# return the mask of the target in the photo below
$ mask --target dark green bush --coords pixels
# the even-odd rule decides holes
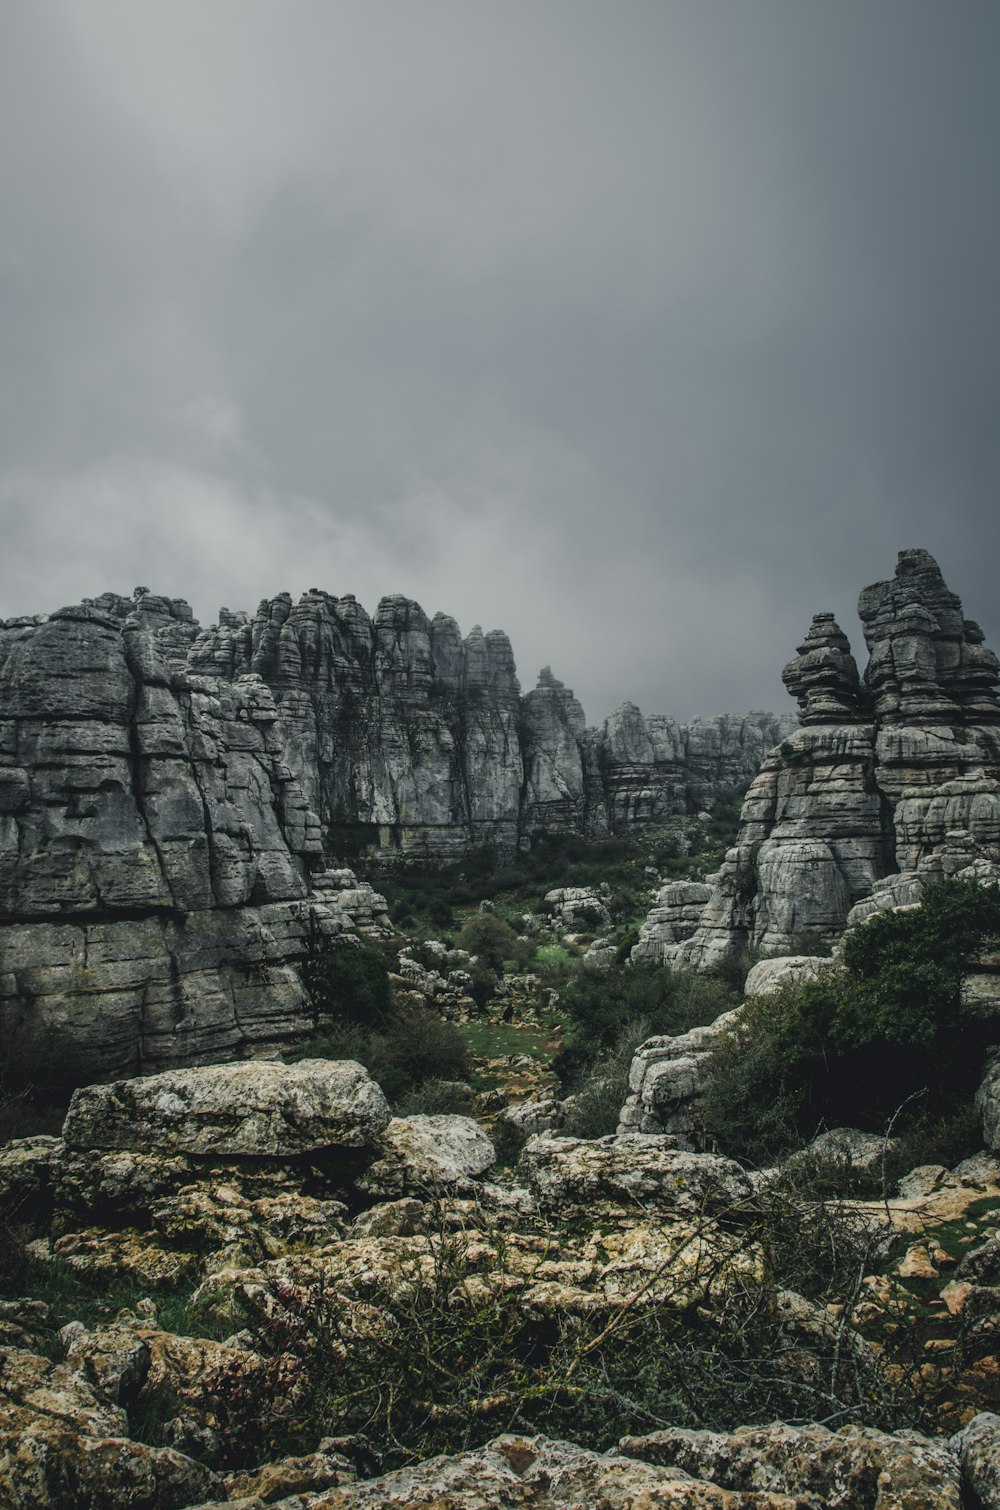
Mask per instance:
[[[405,1117],[419,1114],[430,1115],[471,1115],[474,1107],[474,1093],[471,1086],[461,1081],[433,1077],[402,1093],[398,1099],[395,1110],[398,1116]]]
[[[629,1071],[636,1050],[651,1034],[649,1018],[631,1018],[620,1025],[614,1041],[595,1056],[589,1056],[586,1068],[581,1067],[573,1095],[573,1101],[561,1131],[562,1135],[590,1139],[616,1132],[620,1111],[628,1092]]]
[[[355,1023],[372,1028],[383,1026],[392,1014],[392,997],[389,979],[389,960],[384,951],[368,941],[359,940],[355,945],[326,940],[314,944],[302,973],[314,1007],[320,1017]]]
[[[716,1019],[720,1014],[734,1006],[738,999],[725,984],[708,975],[656,966],[630,966],[602,970],[580,969],[560,992],[559,1010],[569,1025],[567,1067],[574,1054],[587,1061],[595,1050],[608,1048],[617,1038],[625,1022],[641,1017],[648,1022],[650,1034],[679,1033]]]
[[[952,879],[929,888],[919,909],[881,912],[847,935],[842,960],[853,984],[834,1023],[834,1043],[842,1049],[858,1049],[879,1042],[940,1053],[957,1028],[962,983],[979,952],[1000,938],[1000,889]]]
[[[519,945],[518,937],[512,928],[501,917],[489,912],[475,913],[463,924],[456,941],[459,947],[478,957],[483,964],[499,975],[503,973],[505,961],[514,957]]]
[[[916,1116],[959,1123],[981,1076],[983,1056],[992,1031],[987,1023],[962,1015],[961,984],[980,951],[1000,935],[1000,892],[950,880],[928,889],[921,908],[880,914],[853,931],[845,942],[842,965],[815,981],[798,984],[746,1004],[739,1024],[722,1036],[712,1051],[703,1104],[707,1131],[726,1152],[760,1163],[782,1156],[826,1126],[848,1125],[879,1132],[901,1106],[911,1107],[900,1131]]]
[[[381,1087],[388,1100],[397,1107],[430,1082],[469,1081],[471,1066],[466,1040],[458,1028],[430,1008],[408,1007],[393,1014],[377,1031],[358,1023],[333,1024],[319,1035],[286,1056],[290,1063],[305,1058],[352,1059],[362,1064]]]

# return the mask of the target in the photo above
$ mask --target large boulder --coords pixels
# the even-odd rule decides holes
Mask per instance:
[[[990,1412],[982,1412],[971,1420],[952,1440],[951,1445],[960,1456],[963,1483],[972,1503],[984,1510],[1000,1510],[1000,1417]]]
[[[804,955],[791,955],[772,959],[761,960],[750,969],[744,985],[744,994],[749,999],[770,994],[786,986],[816,979],[830,966],[829,958]]]
[[[369,1149],[390,1121],[389,1107],[380,1089],[361,1065],[353,1061],[305,1060],[297,1064],[251,1061],[195,1068],[78,1089],[73,1095],[62,1132],[69,1149],[119,1150],[278,1159],[336,1149]]]
[[[794,1496],[795,1503],[822,1506],[829,1510],[958,1510],[962,1503],[957,1456],[946,1443],[909,1432],[892,1435],[868,1428],[847,1426],[838,1431],[814,1424],[798,1427],[777,1423],[725,1433],[674,1428],[623,1439],[619,1450],[650,1462],[677,1467],[729,1490]]]
[[[475,1184],[494,1164],[496,1155],[490,1139],[472,1118],[456,1115],[415,1115],[391,1120],[379,1138],[377,1158],[355,1183],[367,1193],[383,1198],[392,1198],[421,1191],[448,1190],[454,1193],[473,1191]]]
[[[696,1154],[679,1149],[671,1137],[628,1134],[589,1140],[544,1135],[531,1139],[522,1151],[519,1168],[542,1207],[557,1211],[601,1202],[658,1207],[689,1214],[738,1202],[750,1195],[751,1184],[741,1167],[731,1160],[715,1154]]]
[[[216,1491],[220,1481],[208,1468],[173,1448],[149,1446],[130,1439],[127,1412],[105,1398],[85,1380],[81,1372],[26,1351],[0,1347],[0,1503],[12,1510],[30,1510],[43,1506],[87,1506],[89,1510],[178,1510],[200,1502]]]
[[[655,1036],[643,1042],[637,1049],[630,1066],[628,1094],[619,1114],[618,1133],[667,1133],[687,1147],[694,1147],[701,1130],[700,1103],[709,1056],[719,1036],[738,1022],[742,1008],[735,1008],[710,1024],[697,1027],[684,1034]]]

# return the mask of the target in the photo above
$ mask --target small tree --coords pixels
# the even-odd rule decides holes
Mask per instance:
[[[387,957],[378,947],[363,940],[354,945],[324,940],[311,951],[303,973],[314,1007],[319,1015],[372,1028],[382,1028],[388,1021],[392,1012],[392,998]]]
[[[746,1004],[738,1024],[720,1037],[712,1052],[703,1103],[707,1129],[727,1152],[753,1159],[775,1158],[825,1125],[847,1124],[878,1131],[903,1103],[914,1101],[914,1112],[931,1117],[953,1117],[966,1109],[982,1072],[983,1054],[992,1034],[989,1025],[962,1012],[961,987],[982,951],[1000,937],[1000,890],[952,880],[928,888],[921,907],[880,913],[847,935],[842,964],[815,980],[794,985]]]
[[[460,931],[457,941],[459,947],[477,956],[487,967],[502,975],[505,960],[516,956],[519,941],[516,933],[503,919],[491,913],[477,913],[467,920]]]

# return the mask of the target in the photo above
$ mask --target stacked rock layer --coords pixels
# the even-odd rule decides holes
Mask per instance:
[[[642,931],[636,957],[705,968],[737,949],[753,949],[766,956],[816,952],[835,943],[848,921],[878,906],[917,899],[923,884],[954,875],[1000,877],[1000,665],[926,550],[900,551],[895,578],[864,589],[858,605],[870,658],[862,681],[845,636],[830,614],[817,615],[797,655],[783,671],[783,681],[800,704],[800,727],[765,759],[746,797],[736,846],[729,852],[696,926],[679,939],[673,913],[666,919],[662,899]]]
[[[783,733],[781,721],[764,714],[680,726],[627,707],[590,731],[578,701],[549,673],[522,699],[508,638],[476,627],[463,640],[455,621],[400,597],[385,598],[372,620],[355,600],[311,591],[296,605],[287,594],[262,603],[255,617],[221,610],[218,625],[202,631],[186,603],[139,590],[129,599],[112,594],[45,616],[0,623],[0,1030],[8,1043],[70,1055],[97,1076],[258,1054],[304,1033],[312,1018],[298,968],[316,937],[385,924],[385,905],[375,892],[328,871],[323,851],[339,856],[358,841],[447,860],[487,841],[512,851],[540,829],[594,830],[686,812],[749,781],[764,749]]]

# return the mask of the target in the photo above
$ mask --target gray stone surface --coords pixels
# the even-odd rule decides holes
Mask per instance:
[[[287,593],[261,603],[255,615],[221,609],[217,624],[201,629],[187,604],[137,589],[131,598],[112,593],[47,615],[0,623],[0,1035],[39,1054],[52,1040],[96,1078],[255,1055],[304,1036],[314,1021],[300,971],[311,940],[359,927],[376,935],[391,931],[383,898],[342,869],[327,871],[322,842],[335,854],[358,840],[407,854],[454,858],[487,841],[511,853],[537,829],[605,830],[609,822],[643,822],[667,812],[686,812],[748,780],[781,721],[760,713],[683,728],[626,710],[588,731],[580,703],[548,672],[523,700],[507,636],[474,628],[463,640],[455,621],[398,595],[384,598],[371,618],[352,596],[309,591],[295,604]]]
[[[116,1150],[262,1158],[282,1158],[334,1148],[370,1148],[391,1119],[383,1094],[362,1066],[352,1061],[304,1060],[294,1065],[253,1061],[198,1067],[101,1085],[82,1087],[74,1093],[63,1127],[63,1140],[70,1150]]]
[[[439,1456],[387,1474],[329,1490],[307,1500],[313,1510],[457,1510],[795,1510],[803,1510],[802,1502],[782,1495],[730,1493],[709,1482],[696,1481],[680,1469],[655,1465],[614,1452],[597,1453],[570,1443],[539,1437],[508,1436],[497,1438],[480,1449],[452,1456]],[[306,1500],[298,1496],[275,1501],[276,1510],[302,1510]],[[200,1510],[223,1510],[224,1500],[201,1505]],[[844,1510],[863,1510],[860,1498]],[[937,1510],[937,1500],[927,1502],[928,1510]]]
[[[783,673],[787,687],[800,702],[802,726],[767,755],[745,799],[737,843],[729,853],[694,933],[661,950],[664,962],[708,967],[735,950],[753,949],[766,957],[817,952],[836,944],[846,925],[881,907],[916,901],[923,885],[952,875],[991,881],[1000,877],[1000,665],[925,550],[901,551],[895,577],[865,589],[858,604],[870,658],[860,683],[845,638],[829,614],[817,616],[802,648]]]
[[[743,1170],[733,1161],[718,1155],[692,1153],[679,1148],[671,1137],[628,1134],[589,1140],[543,1135],[532,1138],[522,1151],[518,1169],[543,1209],[563,1211],[590,1205],[597,1201],[634,1201],[637,1205],[690,1213],[736,1202],[750,1194],[750,1184]]]
[[[744,986],[744,994],[749,999],[770,994],[785,986],[815,979],[830,967],[831,961],[824,957],[790,955],[772,959],[759,961],[748,973]]]
[[[621,1440],[620,1451],[648,1462],[682,1468],[693,1476],[733,1491],[792,1495],[798,1504],[821,1505],[830,1510],[960,1510],[962,1501],[958,1457],[948,1444],[910,1431],[891,1434],[853,1424],[835,1432],[822,1425],[791,1426],[778,1422],[762,1426],[742,1427],[731,1433],[672,1428]]]
[[[963,1482],[971,1502],[984,1510],[1000,1510],[1000,1417],[990,1412],[980,1412],[952,1439],[951,1446],[960,1455]]]
[[[722,1015],[711,1024],[695,1028],[683,1034],[654,1036],[641,1044],[633,1057],[629,1077],[629,1092],[619,1114],[618,1133],[668,1134],[681,1146],[692,1149],[698,1146],[702,1128],[699,1104],[703,1088],[703,1077],[709,1054],[718,1036],[737,1023],[742,1009],[737,1008]]]
[[[477,1182],[492,1168],[496,1157],[492,1143],[480,1126],[471,1117],[443,1114],[420,1114],[391,1120],[379,1137],[374,1161],[357,1180],[358,1188],[380,1199],[390,1199],[407,1195],[447,1190],[453,1193],[474,1194]]]

